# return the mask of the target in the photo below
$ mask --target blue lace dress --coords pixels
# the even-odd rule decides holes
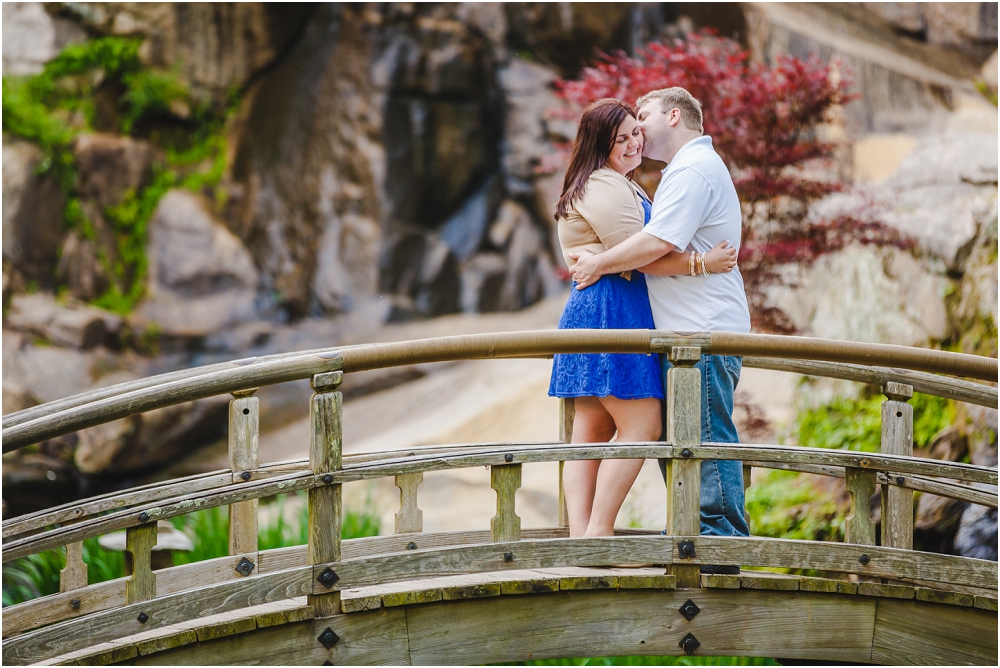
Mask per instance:
[[[549,395],[554,397],[613,396],[620,399],[665,398],[659,356],[654,354],[602,354],[567,354],[554,356]],[[605,275],[593,285],[583,290],[572,290],[559,323],[559,329],[653,329],[654,325],[644,275],[633,270],[630,281],[618,275]],[[646,224],[650,219],[651,204],[643,197],[643,205]]]

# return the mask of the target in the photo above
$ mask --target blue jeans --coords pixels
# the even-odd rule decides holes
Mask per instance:
[[[744,513],[744,495],[742,462],[734,460],[702,460],[700,500],[701,510],[700,534],[705,535],[730,536],[749,536],[749,530]],[[734,404],[734,393],[741,374],[742,358],[735,356],[703,355],[695,366],[702,374],[702,411],[701,438],[703,442],[738,443],[739,437],[732,416]],[[665,355],[661,355],[665,381],[671,364]],[[661,472],[666,480],[666,460],[659,459]]]

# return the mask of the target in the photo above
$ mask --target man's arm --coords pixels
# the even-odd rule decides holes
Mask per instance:
[[[578,261],[570,270],[579,290],[596,283],[602,275],[619,273],[624,271],[646,266],[675,249],[672,244],[646,233],[641,233],[633,236],[603,253],[593,255],[585,251],[569,255]]]

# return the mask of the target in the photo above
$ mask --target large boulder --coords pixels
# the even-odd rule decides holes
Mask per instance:
[[[69,43],[85,41],[87,35],[76,23],[48,13],[41,2],[5,2],[2,7],[3,38],[2,42],[3,76],[21,76],[37,74],[42,71],[44,64],[53,58]]]
[[[254,318],[258,274],[249,252],[213,213],[210,203],[198,195],[182,190],[171,190],[161,200],[149,224],[149,236],[147,248],[149,267],[147,292],[137,312],[139,322],[155,322],[167,337],[201,337],[229,325]]]
[[[832,339],[912,345],[923,345],[929,340],[941,340],[947,332],[947,314],[944,301],[948,285],[946,278],[929,270],[908,252],[892,248],[879,250],[869,246],[852,245],[842,252],[824,256],[810,264],[783,267],[783,283],[768,287],[769,304],[780,308],[802,334]]]
[[[350,311],[358,301],[375,296],[378,283],[378,251],[381,235],[378,222],[370,217],[357,214],[346,214],[341,216],[329,215],[318,241],[316,267],[312,286],[315,297],[323,311],[334,313]]]
[[[119,204],[128,191],[135,193],[149,182],[157,156],[154,147],[148,142],[117,135],[104,133],[81,134],[74,142],[73,152],[78,172],[77,190],[82,197],[95,203],[99,210]]]
[[[897,172],[884,183],[884,198],[889,203],[885,218],[889,224],[915,239],[928,252],[944,260],[950,269],[958,269],[967,256],[969,245],[996,210],[998,167],[995,136],[965,135],[932,135],[921,140],[901,162]]]
[[[3,261],[12,265],[28,280],[51,284],[59,247],[66,233],[64,222],[65,198],[58,181],[46,175],[38,175],[37,169],[43,157],[41,150],[33,144],[5,135],[3,139],[3,211],[2,215]]]
[[[82,430],[77,433],[78,442],[74,452],[74,463],[82,474],[106,476],[139,473],[170,464],[199,445],[225,436],[226,431],[229,397],[218,396],[164,408]]]
[[[996,331],[998,320],[997,213],[997,203],[995,198],[992,211],[968,250],[968,257],[961,269],[961,281],[956,292],[958,299],[952,301],[951,320],[955,335],[965,352],[991,356],[997,356],[997,342]]]
[[[515,193],[523,189],[532,190],[521,183],[531,183],[542,160],[554,152],[549,137],[547,113],[560,105],[551,87],[557,76],[550,68],[513,56],[506,65],[499,70],[499,79],[505,98],[504,138],[502,146],[502,164],[508,180],[508,189]]]
[[[116,347],[124,324],[123,318],[105,310],[77,303],[60,304],[50,293],[36,293],[29,295],[18,295],[11,300],[6,325],[12,328],[40,336],[46,341],[69,348],[88,349],[101,345]]]
[[[83,301],[93,300],[105,292],[111,284],[111,279],[101,260],[101,250],[96,239],[83,235],[79,230],[71,230],[67,235],[60,249],[56,275],[59,284],[66,286],[72,296]]]

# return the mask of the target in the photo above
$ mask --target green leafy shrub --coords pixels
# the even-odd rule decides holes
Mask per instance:
[[[750,520],[751,533],[755,536],[810,540],[842,540],[844,519],[836,501],[808,483],[806,478],[795,472],[771,470],[758,477],[747,491],[746,502]]]
[[[65,549],[47,551],[3,564],[3,607],[59,592],[60,571],[65,565]],[[171,520],[175,527],[184,531],[192,538],[193,548],[191,552],[175,552],[174,563],[178,565],[226,556],[228,552],[228,507],[220,506],[176,517]],[[261,522],[258,535],[259,549],[264,550],[306,544],[308,539],[308,509],[304,495],[297,495],[295,514],[286,512],[287,499],[278,496],[273,521]],[[105,551],[94,538],[84,541],[84,560],[88,565],[88,582],[92,584],[122,577],[124,570],[124,555],[120,552]],[[368,498],[361,510],[344,512],[342,539],[348,539],[379,535],[380,521]]]
[[[881,406],[884,398],[880,396],[851,399],[839,397],[824,405],[799,412],[795,425],[795,432],[798,444],[802,446],[870,452],[879,452],[881,433]],[[953,423],[955,418],[955,409],[953,401],[917,392],[909,403],[913,406],[914,418],[914,447],[925,447],[930,444],[936,434]]]
[[[829,491],[815,487],[809,477],[794,472],[771,470],[759,475],[748,489],[746,499],[752,534],[760,536],[812,540],[843,540],[844,509],[836,498],[831,498]],[[800,446],[868,452],[880,451],[882,395],[848,398],[840,397],[820,406],[800,411],[793,427],[796,440]],[[917,392],[910,402],[914,411],[914,447],[927,447],[941,430],[951,425],[955,419],[955,407],[953,401]]]
[[[14,605],[31,599],[59,592],[60,571],[65,567],[65,549],[50,550],[12,561],[3,565],[2,606]],[[124,566],[124,555],[119,552],[109,552],[100,547],[96,538],[84,540],[84,561],[88,566],[88,583],[93,584],[121,577]]]

